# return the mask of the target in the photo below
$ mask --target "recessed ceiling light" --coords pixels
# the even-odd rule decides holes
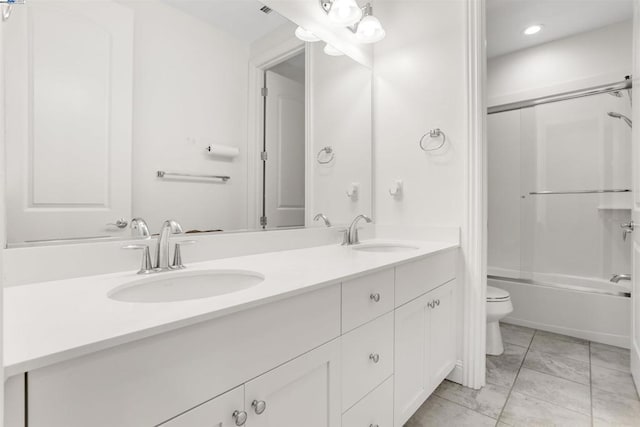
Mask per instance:
[[[522,32],[526,35],[533,35],[541,31],[542,29],[542,25],[532,25],[528,27]]]

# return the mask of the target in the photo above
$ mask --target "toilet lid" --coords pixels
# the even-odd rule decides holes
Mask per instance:
[[[500,301],[507,300],[511,297],[508,291],[498,288],[490,286],[488,286],[487,289],[487,301]]]

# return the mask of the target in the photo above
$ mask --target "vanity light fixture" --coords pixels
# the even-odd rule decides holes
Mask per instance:
[[[307,42],[316,42],[320,40],[320,38],[318,37],[313,33],[300,26],[299,25],[295,31],[295,33],[296,37],[301,40]]]
[[[528,27],[523,30],[523,34],[528,35],[532,35],[536,34],[542,30],[543,26],[539,24],[535,24]]]
[[[342,56],[345,54],[344,53],[328,43],[326,43],[324,49],[324,53],[331,56]]]
[[[360,8],[357,4],[355,0],[320,0],[321,7],[327,13],[332,24],[346,26],[349,30],[355,34],[357,40],[363,43],[374,43],[380,41],[385,37],[386,33],[382,25],[377,17],[373,16],[371,3],[367,3],[364,7]]]
[[[370,3],[367,3],[363,8],[363,18],[356,24],[354,28],[350,28],[353,32],[354,30],[356,38],[361,42],[366,43],[374,43],[380,41],[385,37],[386,33],[379,20],[379,19],[372,15],[372,7]]]
[[[326,11],[332,24],[338,26],[352,26],[361,20],[363,12],[356,2],[356,0],[320,0],[322,8]]]

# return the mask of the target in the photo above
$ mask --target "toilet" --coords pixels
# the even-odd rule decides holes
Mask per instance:
[[[499,288],[487,286],[487,315],[486,348],[486,354],[491,355],[501,355],[504,351],[499,322],[502,319],[513,311],[513,306],[511,301],[509,292]]]

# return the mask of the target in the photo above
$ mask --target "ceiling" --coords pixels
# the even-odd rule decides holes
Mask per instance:
[[[256,0],[210,0],[206,1],[198,0],[163,0],[168,4],[208,23],[222,30],[243,41],[250,43],[263,37],[267,34],[289,21],[280,15],[276,11],[266,14],[259,9],[264,5]]]
[[[487,49],[488,57],[494,57],[518,50],[591,30],[632,18],[633,0],[487,0]],[[540,24],[544,26],[541,32],[531,36],[526,36],[522,32],[525,28],[534,24]]]

